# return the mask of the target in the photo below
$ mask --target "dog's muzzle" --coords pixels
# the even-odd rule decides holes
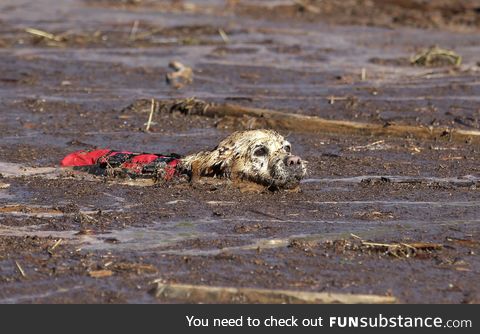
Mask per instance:
[[[299,156],[291,155],[285,158],[284,162],[286,167],[287,177],[288,178],[290,182],[299,182],[305,176],[306,172],[305,166],[303,161],[302,160]]]
[[[299,156],[289,155],[284,158],[276,163],[274,168],[272,172],[273,184],[275,187],[286,188],[295,188],[299,183],[301,179],[303,179],[306,174],[306,169],[304,164],[302,160]]]

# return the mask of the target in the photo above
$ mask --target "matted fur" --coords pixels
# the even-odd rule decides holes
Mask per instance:
[[[191,172],[192,176],[222,177],[234,180],[249,181],[266,187],[273,190],[281,188],[291,189],[298,187],[299,182],[306,174],[305,163],[300,160],[294,165],[287,165],[287,158],[292,157],[291,145],[283,136],[272,130],[249,130],[235,132],[220,142],[218,146],[211,151],[204,151],[182,158],[180,168]]]

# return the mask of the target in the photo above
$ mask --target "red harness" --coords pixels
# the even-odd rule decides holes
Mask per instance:
[[[157,178],[167,180],[171,180],[174,176],[178,175],[177,168],[181,157],[176,154],[158,154],[136,153],[125,151],[114,151],[107,149],[99,149],[101,150],[85,151],[85,150],[72,153],[63,158],[61,162],[61,167],[73,167],[76,169],[86,171],[93,174],[100,175],[109,175],[110,170],[115,175],[122,174],[127,175],[133,178],[139,177],[148,178]]]

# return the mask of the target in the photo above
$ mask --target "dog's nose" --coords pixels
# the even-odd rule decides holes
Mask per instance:
[[[301,158],[298,156],[290,155],[292,156],[288,156],[285,162],[287,166],[296,165],[301,163]]]

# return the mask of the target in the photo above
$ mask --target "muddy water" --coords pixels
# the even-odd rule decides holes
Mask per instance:
[[[58,162],[67,152],[94,147],[108,147],[136,151],[189,153],[215,146],[222,137],[243,125],[234,121],[173,114],[155,114],[150,132],[143,131],[150,109],[126,108],[139,99],[164,99],[195,97],[211,102],[231,103],[335,119],[384,124],[404,124],[423,127],[440,126],[469,130],[480,129],[479,35],[475,21],[467,27],[457,23],[424,30],[374,21],[366,25],[343,13],[336,24],[322,14],[318,17],[281,1],[262,2],[263,18],[254,13],[255,1],[235,6],[222,1],[158,2],[97,1],[5,0],[0,5],[0,303],[79,302],[163,302],[148,293],[154,279],[177,283],[392,295],[402,302],[478,303],[480,192],[480,148],[474,144],[449,141],[447,136],[422,142],[407,135],[403,138],[286,133],[295,153],[308,161],[309,174],[300,193],[243,194],[230,185],[144,184],[106,180],[58,169]],[[453,49],[464,57],[460,68],[411,66],[407,60],[415,51],[434,44]],[[384,250],[351,246],[360,239],[382,243],[436,243],[442,247],[399,258]],[[194,69],[194,81],[178,90],[164,82],[171,60],[178,60]],[[48,37],[33,36],[24,29],[33,28],[46,32]],[[111,270],[107,278],[90,277],[97,270]]]

